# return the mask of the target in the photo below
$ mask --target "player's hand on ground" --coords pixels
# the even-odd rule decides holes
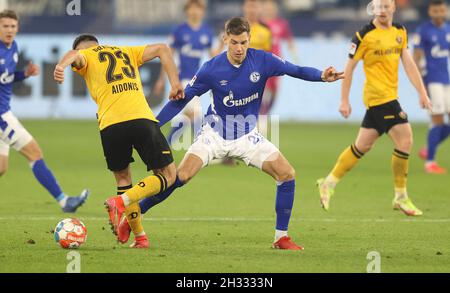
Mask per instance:
[[[34,64],[31,60],[25,70],[25,77],[36,76],[40,73],[40,69],[38,65]]]
[[[428,96],[424,95],[426,96],[421,96],[419,101],[420,103],[420,107],[421,105],[422,109],[430,110],[431,112],[432,108],[432,104]]]
[[[54,79],[57,83],[62,84],[64,81],[64,68],[61,66],[60,65],[56,65],[54,72]]]
[[[345,72],[337,72],[337,70],[333,67],[331,66],[324,70],[322,74],[322,80],[326,82],[334,82],[338,80],[343,79],[345,78],[344,73]]]
[[[339,108],[339,111],[344,118],[348,118],[351,114],[352,110],[350,103],[346,102],[342,102]]]
[[[183,85],[182,87],[181,83],[179,83],[172,86],[169,95],[169,99],[172,100],[179,100],[184,99],[185,94],[184,92]]]

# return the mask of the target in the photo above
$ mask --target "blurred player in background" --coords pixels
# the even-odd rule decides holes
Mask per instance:
[[[47,167],[43,158],[43,154],[37,142],[21,124],[11,111],[10,104],[11,100],[13,83],[21,81],[31,76],[37,76],[40,71],[38,66],[30,62],[25,71],[15,71],[19,60],[19,53],[18,46],[15,40],[16,35],[19,29],[19,19],[16,13],[11,10],[5,10],[0,13],[0,124],[0,176],[4,175],[8,168],[9,151],[11,147],[23,155],[28,161],[33,173],[36,178],[55,199],[59,204],[64,212],[71,213],[76,211],[86,200],[89,194],[89,190],[83,190],[80,196],[76,197],[68,197],[61,189],[51,170]]]
[[[291,56],[291,58],[295,64],[299,64],[299,58],[298,58],[296,45],[288,21],[279,16],[279,8],[277,2],[274,0],[264,0],[262,7],[262,20],[270,29],[272,36],[272,48],[271,52],[281,57],[282,57],[282,42],[287,41],[288,46]],[[265,91],[265,95],[267,95],[267,100],[262,105],[260,114],[265,115],[269,114],[275,102],[278,91],[280,79],[279,77],[273,77],[268,80]]]
[[[450,81],[448,67],[448,62],[450,46],[450,26],[446,23],[447,7],[443,0],[430,0],[428,12],[431,20],[423,24],[418,29],[414,41],[414,59],[418,67],[422,69],[422,75],[432,102],[431,126],[428,133],[427,148],[422,148],[419,153],[419,156],[426,161],[425,166],[425,172],[433,174],[442,174],[447,173],[447,170],[439,166],[435,160],[438,146],[450,135],[450,120],[446,125],[445,120],[445,115],[450,116]]]
[[[272,52],[272,34],[269,27],[262,20],[262,0],[244,0],[243,7],[243,14],[250,24],[251,31],[250,34],[251,35],[250,42],[250,48],[261,50],[268,52]]]
[[[157,118],[161,126],[168,122],[188,104],[196,96],[200,96],[212,89],[213,98],[205,118],[205,122],[199,135],[189,149],[179,167],[176,183],[166,191],[154,197],[140,202],[143,213],[169,196],[176,188],[181,187],[192,179],[203,168],[207,166],[215,159],[221,159],[227,156],[242,160],[249,166],[255,167],[266,173],[276,180],[276,229],[273,247],[278,249],[299,250],[303,248],[294,243],[288,235],[288,229],[295,192],[295,171],[276,146],[259,133],[256,127],[261,103],[261,99],[267,79],[273,76],[287,75],[300,79],[320,82],[327,81],[331,82],[343,78],[343,73],[336,73],[335,69],[331,67],[322,72],[314,68],[300,67],[286,61],[271,53],[261,50],[249,49],[250,33],[250,26],[245,18],[238,17],[228,21],[225,27],[225,38],[228,50],[207,62],[202,67],[186,88],[186,98],[179,101],[170,101],[162,110]],[[127,232],[127,226],[124,221],[122,230]]]
[[[186,15],[187,21],[176,27],[171,34],[169,44],[172,50],[173,54],[178,56],[179,62],[179,77],[184,87],[191,80],[200,67],[200,63],[205,51],[208,51],[210,57],[214,57],[222,51],[224,47],[222,39],[219,37],[219,46],[213,50],[212,46],[214,37],[213,29],[207,24],[204,21],[206,5],[204,0],[187,0],[184,9]],[[184,122],[189,121],[194,125],[201,125],[200,121],[202,116],[202,111],[200,97],[197,97],[189,103],[184,112],[185,119],[176,122],[177,126],[172,127],[168,137],[169,144],[172,144],[174,139],[177,139],[183,132]],[[155,94],[158,95],[164,91],[165,75],[162,70],[160,77],[155,86]],[[195,134],[198,129],[194,129]]]
[[[368,7],[368,12],[376,17],[370,23],[357,32],[353,39],[345,72],[346,77],[342,84],[340,112],[346,119],[351,113],[351,106],[349,100],[349,96],[354,70],[359,61],[363,60],[366,78],[364,90],[364,102],[367,110],[355,143],[346,149],[340,156],[334,168],[326,178],[317,180],[322,207],[327,210],[336,185],[359,161],[372,147],[379,137],[387,133],[395,145],[391,163],[394,177],[395,195],[393,202],[394,209],[399,209],[409,216],[419,216],[423,214],[410,200],[407,193],[407,179],[410,153],[413,139],[412,130],[407,118],[398,101],[398,79],[399,63],[401,59],[408,78],[419,94],[420,107],[429,109],[431,104],[419,72],[408,49],[407,31],[403,26],[393,23],[393,16],[396,9],[395,0],[373,0]]]
[[[54,74],[55,80],[61,84],[64,80],[64,69],[71,65],[73,70],[82,76],[85,80],[91,96],[98,105],[98,120],[104,154],[107,162],[108,169],[113,172],[117,185],[117,196],[109,199],[105,202],[113,231],[121,243],[127,243],[129,236],[129,232],[126,238],[120,237],[117,228],[124,213],[136,237],[131,247],[136,248],[148,248],[149,244],[141,220],[141,212],[138,202],[142,199],[156,194],[165,190],[174,183],[176,175],[176,169],[170,148],[157,123],[156,119],[145,98],[138,68],[146,62],[159,57],[163,67],[167,73],[172,87],[170,93],[170,98],[182,98],[184,94],[170,49],[166,45],[126,46],[117,47],[111,46],[100,46],[96,36],[84,34],[76,38],[73,44],[73,49],[66,54],[56,66]],[[142,160],[146,164],[148,171],[153,170],[154,175],[146,177],[133,187],[130,165],[134,160],[132,156],[133,148],[137,151]]]

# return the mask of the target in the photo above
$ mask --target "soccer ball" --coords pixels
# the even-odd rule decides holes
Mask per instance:
[[[62,247],[68,249],[72,249],[80,247],[84,243],[86,242],[87,234],[87,230],[84,224],[78,219],[73,218],[69,218],[63,220],[58,223],[54,231],[54,237],[56,242]]]

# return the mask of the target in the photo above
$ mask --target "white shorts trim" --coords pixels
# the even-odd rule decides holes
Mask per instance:
[[[428,91],[431,99],[432,105],[432,114],[437,115],[442,115],[450,113],[450,85],[446,85],[438,83],[430,83],[428,86]]]
[[[256,130],[256,128],[248,134],[241,137],[235,140],[226,140],[215,131],[207,124],[202,127],[201,132],[189,149],[185,155],[193,154],[199,157],[203,162],[203,167],[209,165],[212,160],[228,157],[242,160],[247,166],[251,166],[262,169],[263,164],[272,154],[279,153],[279,149]]]
[[[0,155],[8,156],[10,147],[18,151],[19,151],[25,146],[32,141],[33,138],[27,130],[23,126],[10,110],[0,116]]]

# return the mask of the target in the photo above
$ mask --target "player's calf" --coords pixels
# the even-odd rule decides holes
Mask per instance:
[[[154,170],[155,175],[156,174],[160,174],[165,177],[167,181],[167,185],[170,186],[174,184],[176,180],[177,174],[176,165],[173,163],[172,163],[167,166],[161,169]]]
[[[8,158],[9,157],[0,155],[0,177],[4,176],[6,173],[8,169]]]

